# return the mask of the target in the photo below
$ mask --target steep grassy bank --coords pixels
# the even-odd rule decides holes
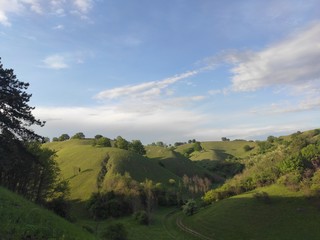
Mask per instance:
[[[15,194],[1,187],[0,188],[0,239],[56,239],[85,240],[96,239],[95,237],[79,227],[57,216],[51,212],[39,206],[34,204]]]

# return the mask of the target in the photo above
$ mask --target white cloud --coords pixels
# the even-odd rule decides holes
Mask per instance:
[[[69,67],[64,56],[56,54],[57,55],[53,55],[46,57],[43,61],[43,62],[45,65],[45,67],[53,69],[64,69]]]
[[[309,84],[315,81],[319,83],[320,77],[320,23],[317,23],[310,26],[306,29],[293,35],[281,42],[273,45],[261,51],[250,54],[249,59],[242,61],[240,60],[232,70],[234,75],[232,78],[232,88],[236,91],[253,91],[263,87],[276,86],[300,87],[306,84]]]
[[[92,7],[93,5],[93,1],[91,0],[73,0],[73,3],[77,9],[79,11],[83,13],[87,13]]]
[[[0,24],[4,25],[5,26],[11,26],[11,24],[9,20],[8,15],[13,14],[19,14],[29,8],[32,9],[30,10],[39,14],[43,13],[43,10],[40,4],[40,0],[0,0]]]
[[[52,28],[55,30],[63,30],[64,29],[64,25],[60,24],[55,26]]]
[[[91,137],[98,133],[112,138],[121,135],[129,140],[139,138],[147,143],[153,141],[162,140],[169,141],[175,138],[184,139],[184,135],[206,118],[204,116],[191,111],[172,109],[162,109],[145,114],[144,112],[130,111],[114,106],[110,107],[93,107],[89,108],[79,107],[53,107],[49,108],[39,107],[34,110],[34,113],[37,118],[47,121],[46,126],[35,130],[40,134],[50,135],[50,137],[57,136],[65,132],[70,134],[81,131],[85,132],[85,134]]]
[[[105,99],[115,99],[123,97],[127,97],[136,98],[134,97],[147,98],[157,96],[159,96],[164,89],[173,84],[179,81],[184,79],[195,75],[199,73],[199,71],[195,70],[194,71],[190,71],[171,77],[165,79],[160,81],[152,81],[139,84],[121,87],[110,89],[105,90],[97,94],[94,98],[102,100]]]

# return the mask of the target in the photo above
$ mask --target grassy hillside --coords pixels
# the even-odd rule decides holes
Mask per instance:
[[[198,161],[199,160],[219,160],[219,161],[234,157],[239,158],[243,158],[248,156],[253,153],[256,153],[256,148],[257,144],[254,142],[246,141],[215,141],[201,142],[202,151],[198,152],[197,151],[191,154],[190,159]],[[193,146],[193,144],[185,144],[177,147],[176,151],[180,153],[183,153],[184,150]],[[252,149],[251,151],[245,151],[244,148],[245,145],[249,145]]]
[[[71,199],[80,199],[84,200],[89,198],[92,192],[97,191],[96,181],[101,168],[101,164],[104,159],[108,158],[106,178],[112,178],[113,175],[118,173],[123,174],[128,171],[132,178],[138,181],[143,181],[147,178],[152,180],[155,182],[162,182],[167,183],[170,178],[177,180],[179,177],[167,169],[160,166],[158,162],[153,161],[140,155],[128,151],[115,148],[103,147],[93,147],[90,140],[69,140],[62,142],[54,142],[45,144],[44,146],[53,149],[57,151],[57,157],[56,159],[61,169],[63,177],[69,180],[71,191]]]
[[[0,188],[0,239],[71,239],[79,239],[87,240],[96,238],[84,230],[55,215],[51,212],[36,205],[9,191],[1,187]]]
[[[147,157],[148,157],[154,161],[157,162],[166,169],[167,169],[172,172],[176,175],[180,177],[181,177],[185,174],[189,176],[192,176],[197,175],[201,177],[212,177],[213,175],[205,169],[200,166],[196,165],[189,159],[178,153],[167,148],[165,148],[157,146],[147,146],[149,147],[146,147],[147,154],[146,152]]]
[[[314,201],[306,199],[301,192],[293,192],[282,186],[277,185],[273,185],[217,202],[190,217],[184,217],[182,221],[187,226],[204,235],[216,240],[241,239],[257,239],[261,240],[286,239],[290,240],[297,239],[320,239],[320,228],[317,226],[320,221],[320,217],[318,205]],[[253,194],[259,191],[263,191],[268,193],[270,198],[270,203],[266,203],[255,198]]]

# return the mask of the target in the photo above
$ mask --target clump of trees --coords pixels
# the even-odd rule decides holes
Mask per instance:
[[[130,142],[123,138],[124,137],[118,136],[114,141],[114,146],[118,148],[135,152],[141,155],[147,154],[146,153],[146,151],[143,145],[140,140],[133,140]]]
[[[199,151],[203,150],[203,149],[200,142],[195,142],[191,147],[184,149],[182,153],[185,157],[189,158],[191,153],[193,153],[195,151]]]

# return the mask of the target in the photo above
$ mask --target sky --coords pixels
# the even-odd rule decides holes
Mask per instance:
[[[0,58],[5,68],[12,68],[20,81],[29,82],[30,86],[27,91],[32,94],[30,105],[35,107],[33,114],[47,124],[43,127],[33,127],[37,133],[52,138],[67,132],[70,136],[82,131],[88,138],[100,134],[113,139],[120,135],[128,140],[139,139],[144,143],[162,141],[166,143],[196,139],[200,141],[219,140],[223,137],[252,140],[263,139],[270,135],[278,136],[320,127],[320,0],[228,0],[224,1],[214,0],[0,0]]]

